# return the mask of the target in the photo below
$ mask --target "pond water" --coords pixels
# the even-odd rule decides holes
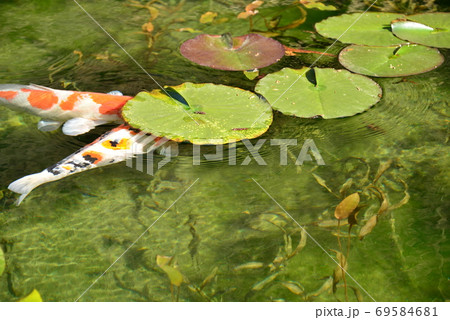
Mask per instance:
[[[450,298],[448,229],[449,203],[448,111],[450,74],[449,50],[441,49],[447,61],[434,71],[405,78],[376,78],[384,93],[382,100],[368,111],[352,117],[332,120],[294,118],[275,112],[273,126],[260,138],[267,139],[259,152],[266,165],[260,165],[253,157],[248,164],[243,163],[249,152],[243,143],[237,143],[237,165],[229,165],[227,146],[224,159],[193,164],[193,146],[186,143],[179,146],[180,155],[150,175],[122,163],[90,171],[39,187],[30,194],[19,208],[14,205],[15,195],[7,191],[8,184],[23,176],[40,171],[64,158],[113,127],[104,126],[79,137],[66,137],[59,131],[43,133],[35,128],[39,118],[0,107],[0,179],[2,192],[0,222],[0,245],[5,254],[6,268],[0,279],[0,301],[14,301],[37,289],[45,301],[331,301],[345,300],[345,287],[343,279],[331,290],[337,251],[348,252],[346,283],[349,301],[443,301]],[[59,89],[105,92],[119,90],[128,95],[157,88],[155,81],[162,85],[211,82],[253,90],[256,81],[248,80],[241,72],[219,71],[195,65],[182,57],[178,50],[182,42],[197,35],[196,30],[213,34],[228,32],[238,36],[249,32],[249,21],[235,18],[246,5],[246,1],[158,1],[152,6],[160,11],[150,35],[143,32],[141,26],[150,20],[150,9],[139,7],[147,1],[78,1],[140,65],[142,69],[72,0],[2,1],[0,5],[0,83],[33,83]],[[357,225],[352,228],[348,242],[348,225],[337,228],[333,212],[341,200],[339,190],[350,177],[354,183],[346,193],[363,192],[383,164],[389,164],[377,184],[394,208],[380,216],[376,228],[362,240],[357,239],[358,230],[380,207],[377,197],[363,197]],[[307,22],[277,40],[294,47],[298,37],[306,49],[324,51],[333,41],[311,35],[313,23],[343,11],[309,11]],[[297,68],[312,64],[319,55],[303,54],[285,57],[279,63],[263,69],[260,73],[269,73],[287,66]],[[185,278],[181,286],[171,285],[167,274],[156,264],[156,255],[173,257],[172,263]],[[306,139],[313,139],[326,165],[319,165],[315,159],[296,166],[295,162]],[[296,139],[298,146],[290,146],[286,165],[280,165],[280,147],[270,145],[269,139]],[[221,23],[199,23],[200,16],[207,11],[220,12]],[[341,68],[335,57],[323,56],[315,66]],[[337,54],[345,45],[337,43],[327,52]],[[270,1],[266,8],[291,3],[287,1]],[[202,147],[202,153],[214,153],[214,147]],[[353,7],[337,6],[344,11],[358,7],[353,0]],[[255,17],[255,28],[264,24]],[[300,252],[294,250],[300,242]]]

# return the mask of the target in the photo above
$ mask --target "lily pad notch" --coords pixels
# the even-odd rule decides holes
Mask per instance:
[[[256,86],[255,91],[263,95],[271,103],[272,108],[285,114],[305,118],[314,118],[319,116],[324,119],[347,117],[365,111],[378,102],[383,94],[379,85],[371,79],[362,75],[354,74],[346,70],[340,70],[329,68],[305,68],[299,69],[285,68],[280,71],[268,75],[259,81]]]

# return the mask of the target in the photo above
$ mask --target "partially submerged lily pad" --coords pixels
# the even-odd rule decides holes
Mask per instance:
[[[368,12],[363,14],[359,13],[347,14],[331,17],[316,24],[316,31],[323,36],[336,39],[344,43],[349,43],[365,45],[385,46],[402,44],[407,42],[394,36],[390,30],[390,25],[393,20],[406,18],[403,14],[391,13]]]
[[[308,118],[320,116],[326,119],[351,116],[355,114],[363,112],[379,101],[382,93],[381,89],[377,83],[366,77],[354,74],[346,70],[339,70],[328,68],[317,68],[311,69],[306,67],[299,70],[285,68],[278,72],[270,74],[260,80],[256,86],[255,91],[263,95],[271,104],[273,108],[280,111],[285,114]]]
[[[180,46],[180,51],[183,56],[191,61],[201,65],[217,69],[224,70],[241,71],[257,69],[273,64],[280,60],[284,55],[284,48],[282,44],[273,39],[256,34],[249,34],[232,38],[230,34],[216,35],[201,34],[195,38],[186,41]]]
[[[155,90],[151,92],[142,92],[127,102],[123,109],[123,115],[126,121],[134,127],[158,136],[163,136],[178,142],[189,141],[195,144],[223,144],[258,137],[268,129],[272,121],[272,111],[269,105],[255,94],[238,88],[212,84],[208,83],[202,84],[185,83],[175,87],[168,88],[169,96],[160,90]],[[173,99],[173,91],[182,98]]]
[[[392,32],[398,37],[415,43],[435,47],[450,48],[450,13],[428,13],[424,14],[420,14],[406,17],[408,20],[397,21],[391,24]]]
[[[35,289],[33,289],[33,290],[30,294],[25,297],[18,300],[18,302],[43,302],[42,298],[39,292]]]
[[[339,60],[342,65],[351,71],[362,74],[377,77],[394,77],[405,76],[422,73],[435,69],[444,62],[444,58],[437,49],[413,44],[414,45],[392,46],[384,47],[352,45],[342,50],[339,55]]]

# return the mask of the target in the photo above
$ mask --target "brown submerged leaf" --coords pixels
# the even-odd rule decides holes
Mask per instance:
[[[331,289],[333,285],[333,277],[330,276],[323,284],[319,289],[311,293],[307,296],[307,298],[314,297],[316,297],[325,292]]]
[[[306,246],[307,236],[306,230],[303,227],[301,230],[301,235],[299,243],[292,253],[289,254],[286,259],[289,259],[296,255],[299,252]]]
[[[326,184],[325,180],[319,176],[314,173],[312,173],[313,176],[319,185],[320,185],[326,189],[331,193],[333,193],[333,192]]]
[[[339,220],[348,218],[352,212],[356,209],[360,201],[360,198],[359,193],[356,192],[348,196],[343,200],[338,205],[335,210],[335,217]]]
[[[373,215],[366,223],[363,227],[361,227],[360,231],[358,236],[361,241],[366,235],[367,235],[371,232],[376,225],[378,220],[378,215]]]
[[[268,284],[276,279],[276,278],[279,274],[278,272],[267,277],[261,281],[255,284],[252,288],[252,290],[257,291],[258,291],[262,289]]]
[[[264,267],[264,263],[260,262],[248,262],[235,267],[233,270],[236,271],[251,269],[258,269]]]
[[[389,207],[389,210],[393,210],[399,208],[409,202],[410,196],[408,192],[408,186],[405,181],[404,181],[400,179],[400,182],[404,185],[405,189],[404,192],[404,196],[402,200],[401,200],[397,203]]]
[[[200,290],[204,290],[202,289],[208,284],[216,277],[218,269],[218,267],[215,267],[209,275],[205,278],[200,286]]]
[[[295,282],[291,281],[284,281],[286,282],[281,282],[281,286],[282,285],[286,288],[293,293],[297,295],[301,295],[304,291],[304,289],[302,286]]]
[[[336,254],[336,258],[339,265],[336,266],[333,273],[333,292],[337,291],[336,290],[336,285],[343,279],[345,275],[345,271],[346,271],[348,266],[346,257],[340,252],[335,250]]]
[[[380,163],[380,165],[375,176],[374,181],[373,179],[373,184],[375,184],[381,176],[392,164],[392,160],[390,158],[389,160],[383,163]]]
[[[350,179],[347,179],[345,183],[342,186],[339,192],[341,193],[339,194],[343,197],[345,196],[347,191],[349,190],[353,183],[353,179],[352,178],[348,178]]]

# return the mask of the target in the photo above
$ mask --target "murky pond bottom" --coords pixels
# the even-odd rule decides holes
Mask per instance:
[[[237,143],[237,163],[230,166],[228,146],[222,160],[194,163],[193,145],[181,143],[179,156],[156,171],[157,164],[163,157],[155,156],[153,175],[122,163],[73,176],[35,189],[19,208],[13,205],[15,196],[5,191],[9,183],[25,175],[38,172],[62,159],[111,127],[102,127],[80,137],[67,137],[60,132],[42,133],[35,128],[39,118],[1,108],[0,179],[3,193],[0,221],[0,245],[5,253],[6,269],[0,280],[0,301],[14,301],[37,289],[45,301],[161,301],[344,301],[347,294],[349,301],[443,301],[450,298],[449,276],[448,203],[448,110],[450,73],[448,61],[432,72],[405,78],[375,79],[384,90],[383,100],[366,112],[349,118],[330,120],[292,118],[276,112],[273,125],[260,139],[267,139],[259,150],[263,162],[256,161],[243,143]],[[2,83],[35,83],[62,89],[104,92],[119,90],[129,95],[158,87],[154,81],[138,66],[72,1],[54,0],[15,6],[13,2],[0,4],[2,30],[0,64]],[[210,33],[223,33],[224,25],[205,25],[197,21],[205,11],[218,11],[225,17],[235,16],[246,2],[233,1],[231,7],[218,1],[168,1],[153,24],[160,35],[154,39],[143,33],[141,27],[149,18],[149,13],[131,1],[101,1],[82,5],[161,85],[175,85],[184,82],[212,82],[252,89],[254,84],[241,73],[216,71],[194,65],[182,58],[177,49],[183,41],[196,35],[179,29],[190,28]],[[337,226],[333,211],[342,199],[342,194],[366,191],[356,225],[348,232],[348,225]],[[180,286],[172,285],[166,272],[157,265],[156,256],[171,256],[183,280]],[[301,165],[294,164],[308,138],[313,140],[325,163],[319,166],[315,157]],[[360,241],[358,231],[379,209],[384,195],[391,209],[382,214],[373,230]],[[285,66],[296,67],[309,66],[317,56],[284,57],[279,65],[269,67],[267,73]],[[287,164],[280,164],[280,146],[271,145],[271,139],[294,139],[298,145],[288,147]],[[347,276],[336,284],[338,252],[347,254]],[[248,33],[248,22],[238,20],[230,31],[237,34]],[[382,195],[368,197],[367,187],[375,178]],[[321,67],[339,66],[333,59],[325,57],[316,64]],[[215,147],[201,147],[204,154],[215,153]],[[337,53],[341,46],[329,51]],[[448,49],[442,52],[449,59]]]

